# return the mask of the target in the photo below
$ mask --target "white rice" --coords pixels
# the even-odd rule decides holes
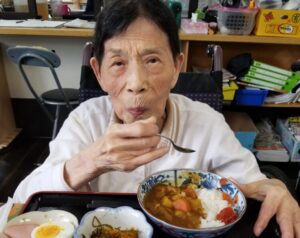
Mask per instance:
[[[224,208],[229,206],[229,203],[225,200],[223,200],[222,193],[221,191],[214,189],[209,190],[209,189],[204,188],[202,189],[198,189],[197,191],[198,197],[201,201],[202,205],[204,209],[207,214],[207,218],[205,219],[201,218],[201,223],[200,228],[215,227],[225,225],[224,223],[216,219],[217,214]]]

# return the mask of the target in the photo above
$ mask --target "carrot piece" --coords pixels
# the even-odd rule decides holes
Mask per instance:
[[[177,210],[183,211],[186,212],[190,212],[191,210],[191,206],[188,201],[184,198],[180,198],[180,199],[173,201],[173,207]]]
[[[184,191],[187,197],[189,197],[195,199],[198,197],[197,194],[193,188],[186,187],[188,188],[184,189]]]
[[[231,198],[227,193],[223,192],[222,191],[222,196],[223,200],[226,200],[230,206],[231,204],[232,206],[232,199]]]

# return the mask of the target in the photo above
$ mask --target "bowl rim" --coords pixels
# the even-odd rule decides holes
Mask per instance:
[[[152,237],[153,235],[153,228],[151,224],[148,221],[144,213],[140,210],[134,208],[130,206],[124,205],[122,206],[115,207],[101,206],[93,210],[89,211],[84,214],[80,220],[79,224],[76,228],[73,234],[74,234],[74,237],[77,238],[81,235],[79,234],[78,234],[80,227],[84,225],[85,221],[90,214],[94,213],[99,212],[102,210],[106,211],[110,211],[125,210],[133,212],[139,215],[141,220],[139,221],[142,222],[142,220],[145,224],[145,225],[149,230],[149,237]],[[128,216],[128,213],[127,214]]]
[[[203,232],[208,231],[206,232],[230,228],[238,222],[244,215],[247,209],[247,201],[245,196],[243,193],[230,179],[226,178],[231,184],[233,184],[237,189],[240,193],[245,205],[237,219],[232,222],[233,223],[223,225],[221,226],[214,227],[198,228],[199,229],[187,228],[178,226],[165,222],[165,221],[158,218],[151,214],[144,208],[143,203],[138,195],[139,194],[140,194],[142,184],[146,181],[151,177],[163,173],[177,170],[178,171],[183,171],[198,172],[206,174],[211,174],[216,176],[220,178],[225,178],[225,177],[222,176],[212,172],[205,171],[200,169],[186,168],[176,168],[172,169],[169,169],[158,171],[144,178],[142,182],[139,183],[137,194],[137,199],[140,206],[145,213],[150,217],[152,217],[156,219],[161,223],[170,227],[177,229],[185,230],[191,232]]]

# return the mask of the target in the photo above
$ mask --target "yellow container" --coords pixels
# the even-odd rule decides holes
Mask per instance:
[[[234,98],[235,93],[238,88],[237,84],[233,81],[231,81],[230,80],[229,85],[223,85],[223,96],[224,100],[228,101],[232,101]]]
[[[255,31],[255,35],[264,36],[274,36],[295,37],[300,37],[300,10],[289,10],[267,9],[260,9],[256,19],[256,23],[254,33]]]

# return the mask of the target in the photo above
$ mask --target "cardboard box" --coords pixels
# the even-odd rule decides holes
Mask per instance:
[[[240,142],[242,146],[252,151],[257,133],[258,131],[250,117],[249,117],[247,113],[237,112],[226,112],[224,111],[223,113],[226,121],[230,127],[234,132],[236,137]]]
[[[288,151],[290,155],[290,161],[295,162],[300,162],[300,141],[296,139],[294,135],[291,132],[286,125],[285,120],[281,119],[277,119],[276,124],[276,129],[279,134],[281,137],[283,145],[285,146]]]
[[[256,19],[256,23],[254,31],[256,35],[265,36],[274,36],[295,37],[300,37],[300,10],[289,10],[267,9],[260,9]]]

